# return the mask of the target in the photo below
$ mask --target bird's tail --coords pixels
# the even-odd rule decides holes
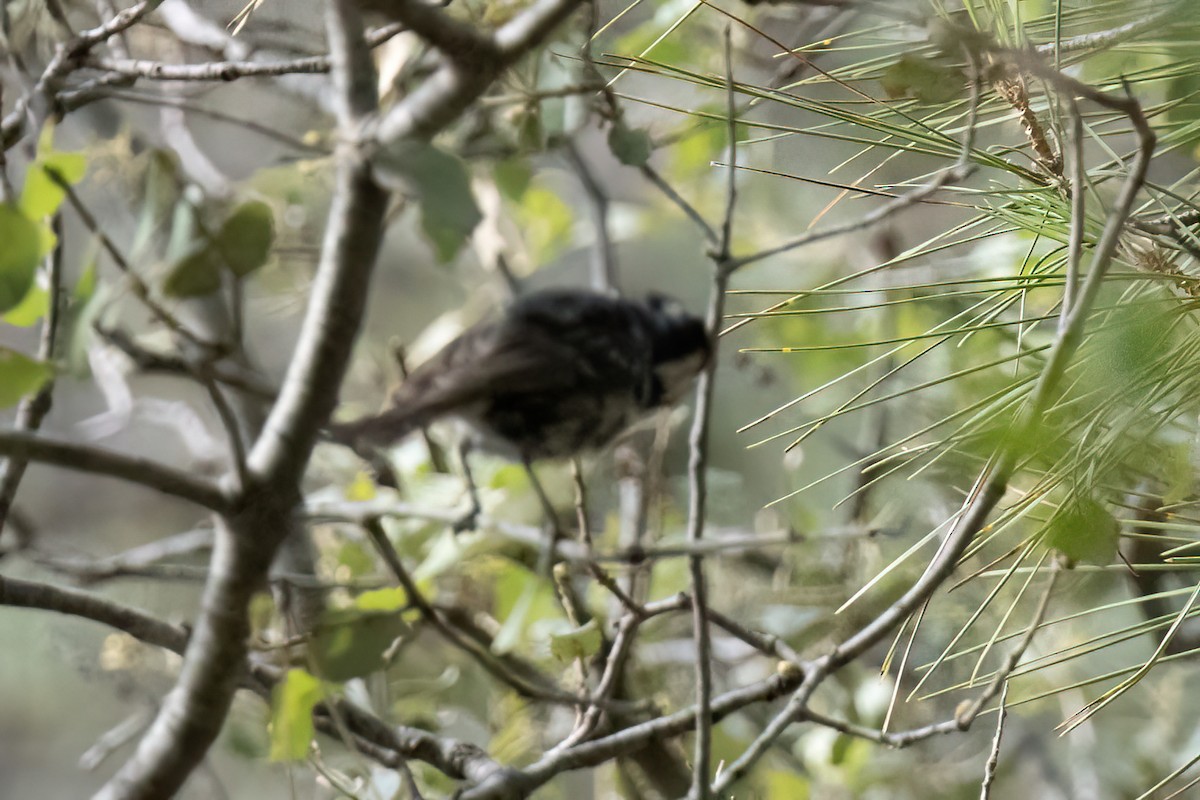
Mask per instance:
[[[326,434],[331,441],[347,446],[357,451],[364,447],[384,447],[393,443],[423,424],[418,416],[403,408],[391,408],[379,414],[344,423],[330,423],[325,430]]]

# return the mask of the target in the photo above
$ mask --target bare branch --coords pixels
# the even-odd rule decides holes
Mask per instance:
[[[526,677],[517,674],[495,658],[490,652],[477,646],[473,641],[460,635],[428,601],[404,568],[378,520],[371,520],[364,523],[364,530],[399,584],[405,591],[409,602],[419,610],[423,618],[433,626],[451,644],[467,653],[494,677],[510,686],[523,696],[574,706],[581,703],[582,699],[556,688],[550,680],[542,679],[543,686],[534,685]]]
[[[361,115],[374,109],[374,73],[357,10],[349,0],[331,3],[327,15],[340,125],[346,143],[339,151],[335,191],[312,297],[280,396],[247,460],[248,485],[244,488],[238,512],[220,521],[201,613],[185,656],[183,672],[135,754],[97,796],[105,800],[164,797],[173,794],[203,757],[222,726],[245,659],[249,600],[265,577],[277,548],[294,528],[294,510],[299,500],[299,482],[321,426],[331,413],[360,322],[381,233],[387,194],[374,183],[359,148],[353,143]]]
[[[182,654],[188,639],[188,631],[181,626],[173,625],[132,608],[84,592],[0,576],[0,605],[44,610],[92,620],[127,633],[140,640]]]
[[[332,59],[328,56],[311,56],[289,60],[269,61],[216,61],[199,64],[177,64],[141,59],[92,57],[85,62],[86,67],[129,77],[165,81],[221,81],[228,82],[249,77],[273,77],[292,74],[324,74],[330,71]],[[384,43],[405,29],[403,25],[391,24],[369,32],[365,37],[368,46],[372,48]]]
[[[998,765],[1004,724],[1007,714],[1008,683],[1006,681],[1001,693],[1000,704],[997,716],[996,730],[985,767],[984,775],[981,785],[980,800],[988,800],[991,796],[991,789]]]
[[[496,44],[492,38],[479,32],[474,26],[450,16],[441,8],[424,0],[363,0],[360,4],[363,8],[383,14],[398,22],[443,53],[445,57],[469,71],[490,68],[490,63],[496,61],[499,55]]]
[[[774,246],[743,256],[731,258],[728,263],[728,270],[734,271],[752,263],[819,241],[867,229],[900,212],[924,201],[948,185],[963,181],[973,173],[976,168],[970,162],[975,140],[980,92],[980,79],[977,70],[971,85],[969,115],[960,155],[954,164],[938,173],[929,183],[901,195],[857,219],[849,222],[811,231],[782,244]]]
[[[497,800],[525,796],[563,772],[594,766],[635,750],[654,740],[678,736],[694,728],[697,708],[693,706],[671,714],[655,718],[564,750],[550,753],[524,770],[513,770],[490,779],[461,793],[458,800]],[[799,669],[785,671],[763,681],[733,690],[713,698],[710,713],[714,722],[748,706],[777,699],[791,691],[804,679]]]
[[[16,100],[11,111],[0,123],[0,150],[6,150],[13,146],[24,134],[31,115],[36,128],[40,128],[41,123],[52,110],[55,103],[56,93],[62,80],[81,65],[91,48],[128,29],[157,7],[155,0],[144,0],[118,13],[102,25],[82,32],[72,40],[58,46],[54,56],[30,91]]]
[[[687,542],[694,547],[702,540],[706,516],[708,444],[720,326],[723,319],[726,291],[731,271],[728,266],[732,226],[736,203],[736,170],[730,167],[726,208],[718,248],[711,256],[714,262],[714,275],[705,322],[712,349],[709,359],[697,382],[695,410],[689,438],[689,498]],[[688,798],[704,800],[709,796],[709,782],[711,778],[712,672],[706,577],[703,554],[695,551],[688,559],[692,591],[693,633],[696,649],[696,731],[692,786]],[[736,165],[735,106],[731,54],[731,28],[725,29],[725,43],[730,161]]]
[[[581,4],[581,0],[540,0],[496,31],[493,37],[494,57],[471,60],[469,71],[459,62],[446,63],[432,76],[373,125],[371,133],[376,141],[385,144],[412,136],[428,137],[455,119],[488,88],[501,71],[542,41],[549,33]],[[409,4],[415,5],[418,0],[409,0]]]
[[[16,459],[50,464],[74,470],[119,479],[186,500],[215,511],[229,509],[233,499],[216,485],[197,477],[194,473],[181,471],[151,460],[122,454],[77,443],[51,439],[22,431],[0,431],[0,455]]]
[[[578,176],[588,198],[596,240],[592,248],[590,282],[593,289],[602,293],[614,293],[617,285],[617,272],[616,257],[608,223],[609,200],[589,166],[583,158],[575,142],[568,142],[564,148],[564,153]]]

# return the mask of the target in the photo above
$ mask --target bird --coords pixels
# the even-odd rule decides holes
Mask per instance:
[[[472,326],[408,375],[381,413],[329,426],[331,439],[357,449],[386,447],[417,429],[449,417],[466,424],[469,444],[530,465],[534,460],[567,458],[603,448],[638,421],[655,410],[677,404],[712,356],[712,343],[703,321],[667,295],[651,294],[641,299],[624,299],[589,290],[559,288],[536,291],[516,299],[499,318]]]

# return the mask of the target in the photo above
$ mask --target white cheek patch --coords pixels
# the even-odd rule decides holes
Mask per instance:
[[[663,387],[663,405],[669,405],[677,403],[687,391],[694,379],[703,367],[706,360],[706,354],[702,352],[695,352],[683,358],[662,363],[654,369]]]

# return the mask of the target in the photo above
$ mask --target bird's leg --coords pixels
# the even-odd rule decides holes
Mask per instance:
[[[351,448],[366,464],[373,481],[377,486],[400,490],[399,480],[388,456],[383,448],[363,442],[354,442]]]
[[[551,501],[540,482],[534,470],[530,459],[524,458],[523,463],[532,486],[542,506],[549,532],[549,541],[539,560],[538,572],[551,577],[554,563],[554,556],[558,542],[562,537],[562,532],[558,519],[557,513]]]
[[[469,439],[464,438],[459,444],[457,450],[458,461],[467,488],[470,506],[467,511],[452,524],[453,532],[458,533],[476,529],[481,509],[477,485],[469,464],[469,456],[472,446]]]

